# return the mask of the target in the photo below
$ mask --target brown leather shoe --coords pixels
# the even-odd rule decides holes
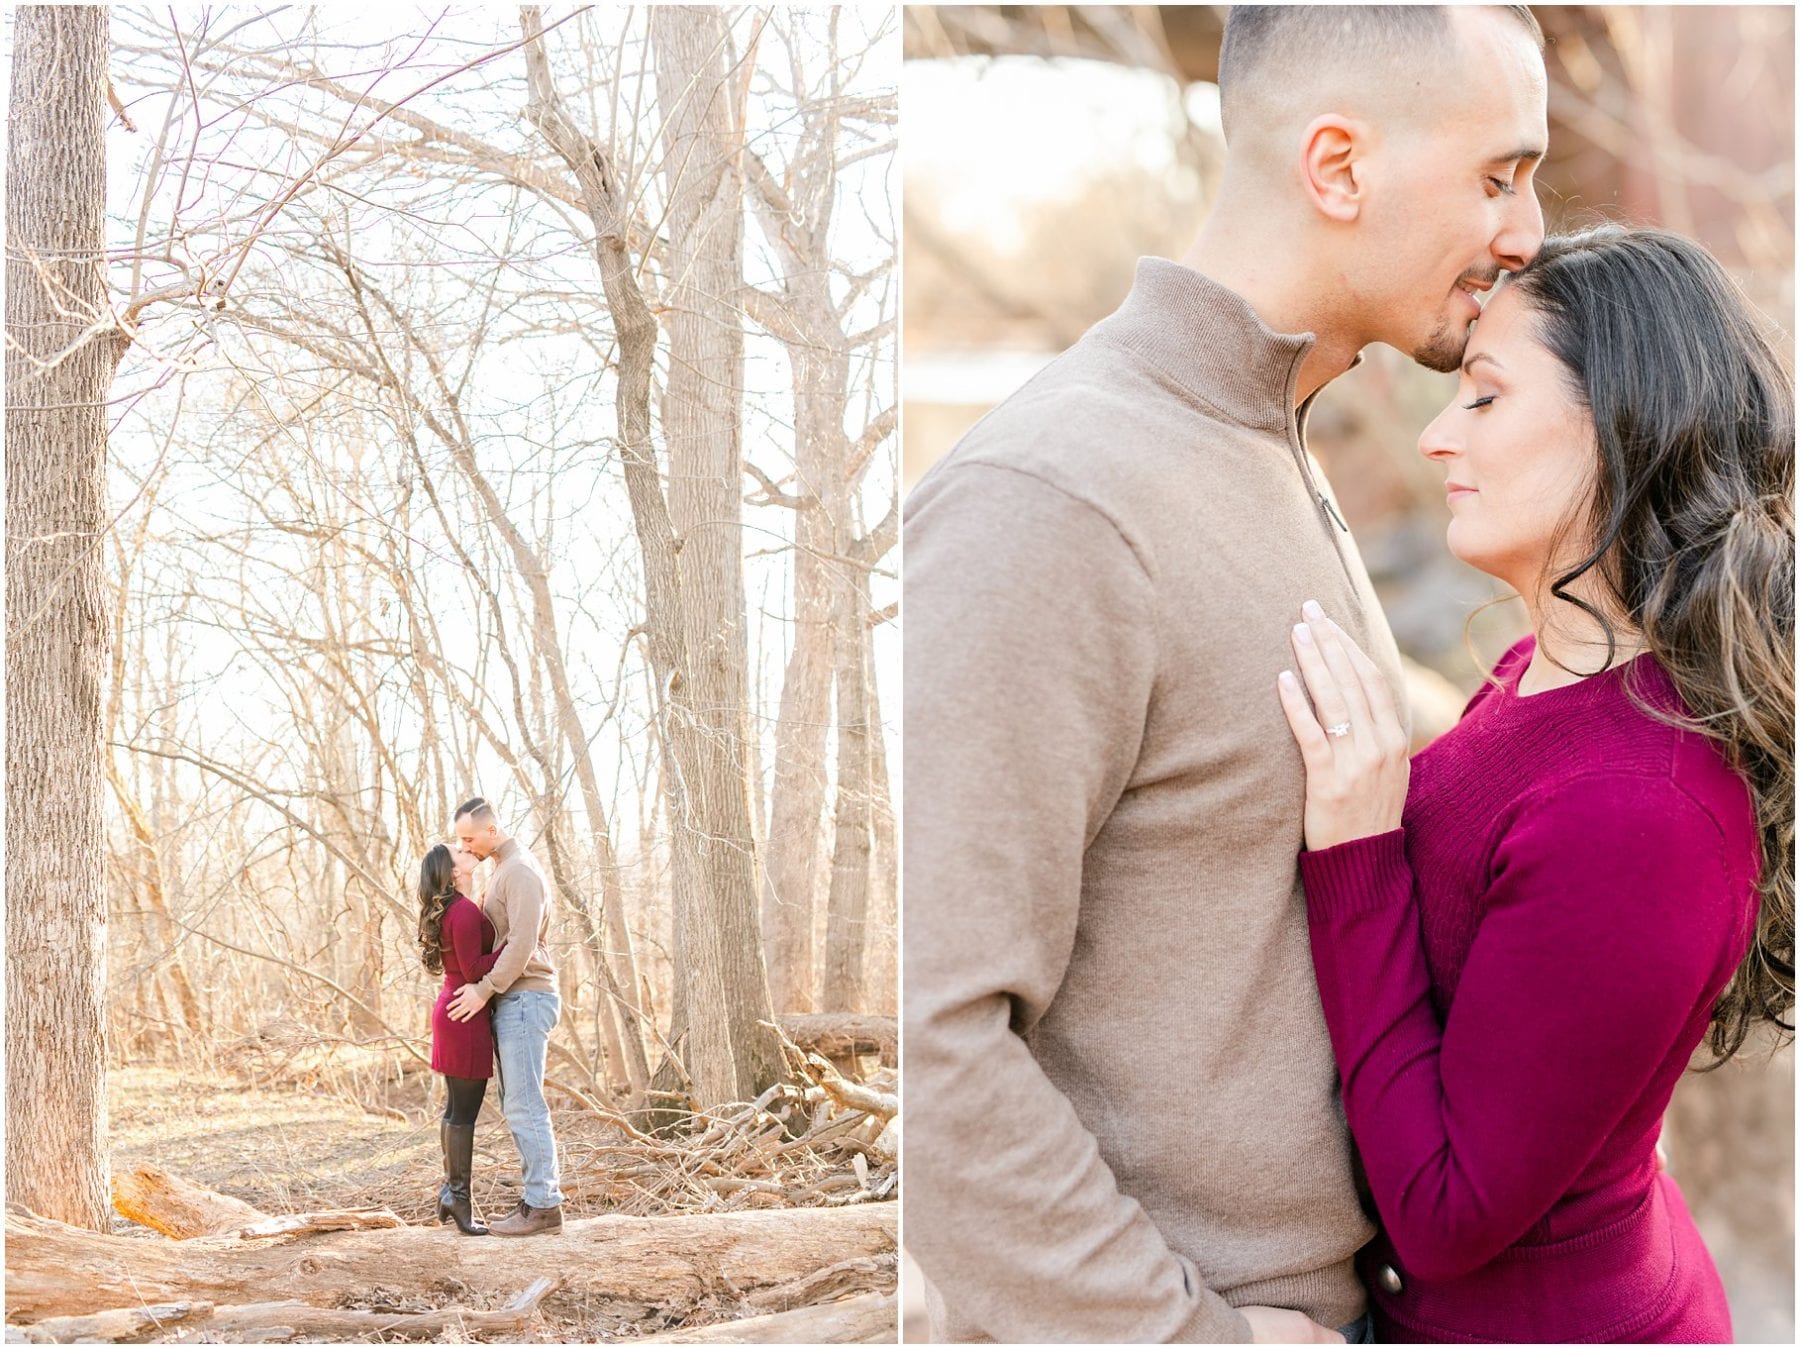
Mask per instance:
[[[503,1219],[489,1223],[488,1231],[493,1235],[509,1237],[520,1237],[561,1231],[563,1225],[561,1205],[541,1209],[533,1207],[521,1200],[516,1210]]]

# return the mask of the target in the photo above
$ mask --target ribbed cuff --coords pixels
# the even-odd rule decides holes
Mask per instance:
[[[1184,1256],[1176,1255],[1188,1288],[1197,1298],[1196,1305],[1187,1318],[1164,1343],[1228,1343],[1245,1344],[1250,1342],[1250,1328],[1247,1319],[1221,1297],[1206,1286],[1193,1262]]]
[[[1222,1302],[1217,1302],[1199,1310],[1170,1338],[1169,1343],[1197,1343],[1250,1344],[1252,1340],[1249,1323],[1242,1313]]]
[[[1412,878],[1404,847],[1404,828],[1398,828],[1386,833],[1356,839],[1316,852],[1301,852],[1299,862],[1309,913],[1324,920],[1351,917],[1391,903],[1410,900]]]
[[[1234,1308],[1253,1305],[1289,1308],[1299,1311],[1327,1329],[1335,1329],[1353,1322],[1364,1313],[1367,1304],[1365,1291],[1356,1274],[1353,1258],[1347,1257],[1336,1263],[1317,1269],[1266,1278],[1228,1288],[1224,1293]]]

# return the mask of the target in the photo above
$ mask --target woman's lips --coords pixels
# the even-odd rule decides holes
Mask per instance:
[[[1447,502],[1454,502],[1465,496],[1476,494],[1476,489],[1457,484],[1446,484]]]

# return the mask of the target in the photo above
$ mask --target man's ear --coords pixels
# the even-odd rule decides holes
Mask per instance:
[[[1366,169],[1364,161],[1369,132],[1365,124],[1339,114],[1324,114],[1314,119],[1302,132],[1300,172],[1309,203],[1330,221],[1347,224],[1358,218],[1363,202]]]

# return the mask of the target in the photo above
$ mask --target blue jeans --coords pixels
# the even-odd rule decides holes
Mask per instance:
[[[553,992],[529,989],[498,994],[492,1002],[500,1107],[521,1159],[524,1182],[523,1201],[535,1209],[561,1205],[556,1148],[544,1087],[548,1038],[560,1015],[560,998]]]
[[[1374,1335],[1372,1313],[1366,1313],[1356,1321],[1340,1329],[1340,1333],[1348,1344],[1371,1344],[1377,1342]]]

